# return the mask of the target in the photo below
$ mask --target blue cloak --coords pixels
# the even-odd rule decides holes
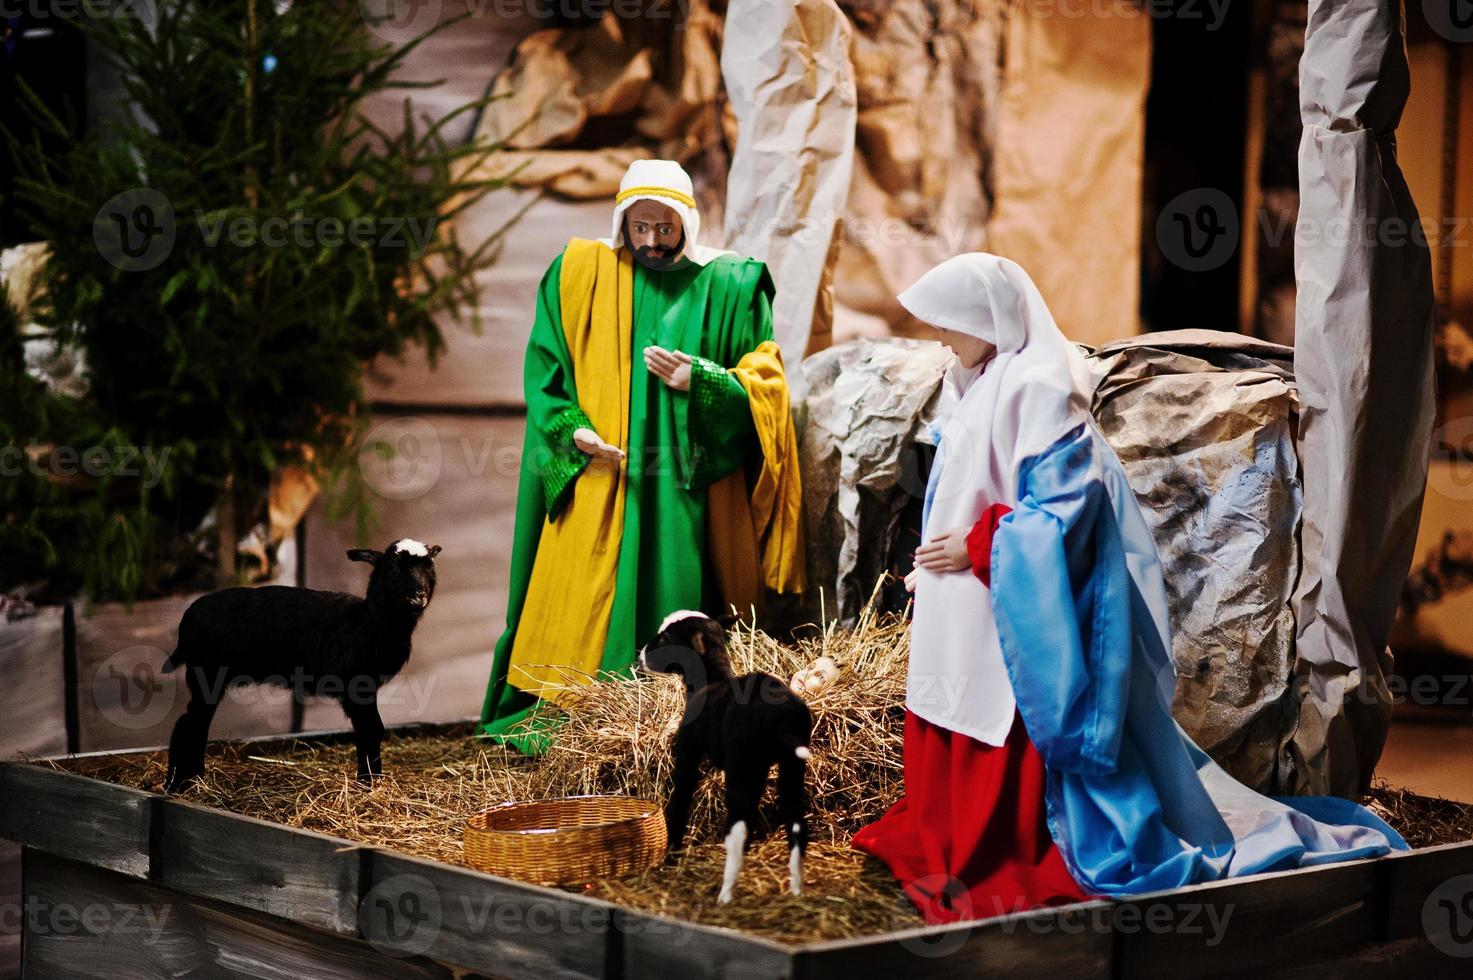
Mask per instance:
[[[1409,846],[1388,824],[1349,800],[1333,797],[1270,798],[1256,793],[1230,776],[1191,740],[1171,716],[1174,678],[1165,592],[1153,539],[1115,453],[1087,421],[1018,466],[1017,506],[1001,523],[993,539],[991,597],[1005,662],[1024,724],[1048,768],[1047,806],[1050,830],[1080,886],[1100,895],[1124,895],[1276,870],[1382,855]]]

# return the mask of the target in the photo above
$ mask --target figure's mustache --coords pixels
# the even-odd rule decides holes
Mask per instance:
[[[635,247],[634,252],[639,259],[656,260],[667,260],[676,257],[684,250],[686,236],[683,231],[680,237],[673,245],[668,246],[648,245]]]

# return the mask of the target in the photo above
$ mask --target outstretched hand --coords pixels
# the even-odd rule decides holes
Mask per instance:
[[[617,447],[605,441],[592,429],[585,427],[580,427],[574,431],[573,438],[575,446],[585,453],[595,458],[619,460],[624,458],[626,454]]]
[[[970,568],[971,564],[967,549],[966,540],[970,527],[954,527],[937,534],[915,551],[915,564],[919,567],[935,573],[941,573],[959,571]]]
[[[688,391],[690,386],[692,356],[680,351],[671,351],[652,345],[644,348],[644,357],[647,368],[673,390]]]

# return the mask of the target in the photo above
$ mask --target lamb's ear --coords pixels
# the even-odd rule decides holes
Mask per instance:
[[[692,647],[700,656],[705,656],[706,652],[705,645],[705,638],[701,632],[697,631],[692,633],[690,641]]]
[[[355,548],[350,549],[346,552],[348,559],[355,562],[366,562],[375,565],[382,559],[384,553],[371,549]]]
[[[737,614],[728,612],[716,617],[715,621],[719,623],[724,629],[729,631],[738,621],[739,617]]]
[[[432,559],[440,553],[442,549],[440,545],[433,545],[428,550],[428,557]]]

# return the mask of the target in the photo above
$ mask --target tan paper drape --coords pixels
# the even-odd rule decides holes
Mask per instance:
[[[1391,710],[1383,675],[1389,666],[1385,643],[1412,555],[1425,484],[1434,407],[1431,282],[1428,251],[1408,230],[1419,218],[1396,161],[1394,136],[1410,87],[1399,4],[1385,0],[1311,0],[1300,80],[1302,134],[1299,157],[1300,209],[1296,233],[1295,272],[1297,285],[1295,370],[1302,404],[1302,456],[1304,485],[1303,572],[1298,598],[1296,681],[1303,690],[1298,726],[1283,763],[1285,791],[1354,795],[1369,778],[1385,740]]]
[[[987,225],[986,249],[1013,259],[1030,272],[1065,336],[1080,343],[1099,344],[1139,333],[1139,269],[1145,99],[1150,80],[1151,30],[1148,16],[1121,16],[1112,9],[1089,16],[1047,16],[1024,5],[1007,20],[1006,57],[993,155],[994,208]]]
[[[794,364],[810,346],[826,347],[832,323],[815,316],[832,317],[832,271],[837,255],[831,247],[842,217],[851,177],[855,139],[856,95],[849,49],[852,27],[833,0],[732,0],[728,8],[721,58],[722,77],[739,128],[727,183],[725,247],[767,262],[777,288],[773,311],[775,340]]]

